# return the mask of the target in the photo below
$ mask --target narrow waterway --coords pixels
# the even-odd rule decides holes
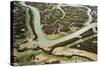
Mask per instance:
[[[91,24],[89,23],[92,21],[92,17],[90,13],[91,11],[92,10],[88,7],[80,5],[66,5],[60,4],[56,7],[60,10],[61,10],[61,11],[64,15],[65,17],[65,13],[63,9],[61,9],[61,6],[65,6],[78,7],[83,7],[87,9],[88,9],[87,12],[88,17],[89,17],[87,21],[83,23],[85,23],[85,25]]]

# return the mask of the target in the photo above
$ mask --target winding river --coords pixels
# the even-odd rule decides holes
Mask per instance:
[[[87,31],[92,28],[94,28],[98,25],[95,23],[89,23],[92,21],[92,17],[90,13],[91,11],[91,9],[87,7],[83,6],[75,5],[72,7],[84,7],[88,9],[87,13],[89,17],[88,21],[85,22],[86,24],[83,28],[79,30],[74,33],[71,34],[67,36],[65,36],[59,39],[53,40],[49,40],[45,37],[41,27],[39,10],[36,8],[32,6],[30,6],[26,4],[24,3],[26,2],[20,2],[20,4],[31,9],[32,13],[34,17],[33,16],[34,20],[33,19],[32,24],[34,24],[34,28],[36,33],[38,37],[36,43],[38,44],[36,45],[42,46],[40,45],[52,46],[57,44],[71,39],[76,37],[81,36],[79,35]],[[59,7],[64,6],[72,6],[70,5],[58,5],[56,8],[60,10],[61,10],[62,14],[63,12],[63,18],[65,14],[64,11]],[[33,42],[34,42],[34,41],[33,40]]]

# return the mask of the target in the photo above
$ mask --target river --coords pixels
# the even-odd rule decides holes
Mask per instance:
[[[65,36],[59,39],[53,40],[48,40],[44,35],[44,33],[41,26],[42,26],[41,23],[40,19],[40,15],[39,11],[36,7],[30,6],[26,4],[24,3],[26,2],[20,2],[20,4],[27,7],[31,9],[34,17],[33,16],[34,19],[32,23],[34,24],[34,28],[37,35],[38,36],[37,40],[36,44],[37,42],[37,45],[41,45],[52,46],[57,44],[71,39],[76,37],[81,36],[79,35],[87,31],[92,28],[96,27],[98,25],[95,23],[90,24],[91,20],[92,22],[92,17],[90,13],[91,11],[91,9],[87,7],[83,6],[78,6],[80,5],[75,6],[74,4],[74,7],[84,7],[88,9],[87,13],[89,17],[88,21],[84,22],[86,23],[86,26],[85,26],[81,29],[77,31],[76,32],[71,34],[67,36]],[[59,7],[63,6],[65,6],[67,5],[58,5],[56,8],[61,10],[63,13],[64,14],[65,14],[64,11]],[[67,7],[68,6],[69,6],[68,4]],[[70,5],[70,6],[71,6],[72,5]],[[63,16],[64,16],[64,15],[63,14]],[[34,41],[33,40],[33,42],[34,42]]]

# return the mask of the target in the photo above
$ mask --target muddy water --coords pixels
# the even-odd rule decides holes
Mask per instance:
[[[36,33],[38,37],[37,42],[35,42],[39,45],[44,45],[51,46],[64,41],[74,38],[80,36],[80,34],[81,34],[93,27],[96,27],[96,23],[90,24],[91,20],[92,22],[92,17],[90,13],[91,11],[91,9],[87,7],[83,6],[76,5],[78,6],[74,5],[76,7],[84,7],[88,9],[87,13],[89,17],[88,21],[85,22],[87,25],[83,28],[76,32],[71,34],[71,35],[63,37],[59,39],[53,40],[49,40],[45,37],[41,27],[40,18],[40,14],[38,9],[32,6],[30,6],[26,4],[24,3],[26,2],[20,2],[21,4],[22,5],[31,9],[34,16],[33,18],[34,18],[33,22],[32,23],[34,24],[34,28]],[[65,14],[63,10],[61,9],[60,8],[62,6],[67,6],[65,5],[58,5],[57,8],[58,8],[63,12],[63,14]],[[68,6],[69,6],[69,5],[68,4]],[[70,4],[70,6],[71,6],[71,5]],[[63,15],[63,16],[64,16],[64,15]]]

